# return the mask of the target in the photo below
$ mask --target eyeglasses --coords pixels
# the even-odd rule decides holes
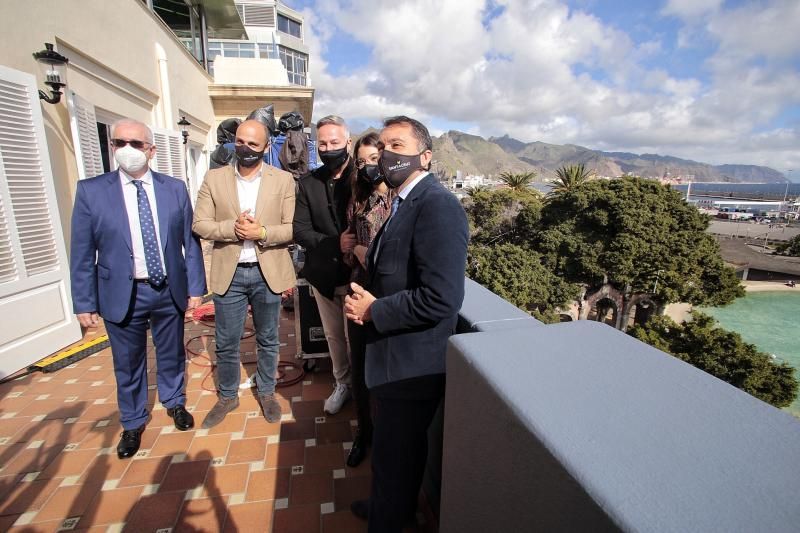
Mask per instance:
[[[368,164],[377,164],[378,162],[377,158],[371,158],[370,160],[366,160],[362,158],[358,158],[356,161],[356,166],[357,170],[362,168]]]
[[[138,150],[142,150],[152,145],[152,143],[136,140],[111,139],[111,145],[116,148],[122,148],[128,145]]]

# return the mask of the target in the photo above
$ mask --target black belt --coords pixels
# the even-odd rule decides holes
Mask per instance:
[[[161,284],[157,285],[151,282],[152,281],[148,278],[135,278],[134,281],[136,283],[145,284],[149,285],[153,287],[161,287],[165,285],[166,285],[166,283],[167,279],[162,280]]]
[[[245,268],[249,268],[256,267],[260,264],[257,262],[241,262],[237,264],[238,267]]]

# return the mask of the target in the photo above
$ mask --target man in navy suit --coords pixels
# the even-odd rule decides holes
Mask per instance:
[[[123,432],[117,448],[119,458],[131,457],[138,451],[147,416],[148,388],[146,358],[147,328],[151,329],[156,351],[158,397],[179,430],[188,430],[194,426],[192,415],[185,410],[184,376],[185,372],[184,312],[199,305],[206,290],[204,264],[198,239],[191,233],[192,208],[185,184],[181,180],[149,170],[149,163],[156,151],[151,130],[143,123],[125,119],[111,126],[111,143],[119,170],[78,182],[72,220],[70,270],[74,312],[83,327],[96,327],[102,316],[110,341],[117,385],[117,398]]]
[[[411,118],[401,116],[387,119],[380,136],[382,146],[379,167],[386,183],[395,190],[391,215],[374,239],[368,254],[369,283],[366,289],[352,283],[353,294],[347,297],[345,307],[349,320],[370,325],[366,359],[366,382],[375,401],[372,465],[373,476],[369,501],[354,501],[350,508],[357,515],[369,519],[369,532],[400,532],[405,524],[414,519],[417,499],[427,458],[427,431],[443,396],[445,383],[445,355],[448,338],[456,331],[457,315],[463,302],[468,233],[466,214],[458,201],[429,171],[432,154],[432,140],[424,125]]]

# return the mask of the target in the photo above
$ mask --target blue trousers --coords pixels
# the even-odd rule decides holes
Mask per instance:
[[[173,302],[169,289],[164,285],[159,289],[155,289],[146,284],[134,283],[131,311],[123,322],[117,323],[106,321],[105,326],[110,341],[117,387],[117,400],[123,428],[127,430],[138,428],[146,422],[148,415],[147,407],[148,391],[146,347],[148,326],[151,330],[155,347],[158,396],[163,406],[169,408],[185,404],[186,399],[184,389],[185,374],[184,315]]]
[[[223,295],[214,294],[215,315],[216,367],[219,397],[230,398],[237,396],[240,382],[240,342],[244,329],[248,304],[251,306],[256,337],[257,353],[257,390],[260,396],[274,393],[276,383],[275,376],[279,355],[279,344],[278,327],[281,297],[270,290],[258,266],[244,267],[239,266],[236,270],[230,286]]]

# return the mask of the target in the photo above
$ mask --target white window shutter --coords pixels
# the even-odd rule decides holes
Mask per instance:
[[[152,169],[160,173],[169,175],[176,178],[186,181],[185,158],[185,146],[181,135],[179,132],[157,128],[152,128],[154,136],[154,142],[156,146],[156,154],[151,165]]]
[[[55,192],[36,79],[33,75],[0,66],[0,325],[0,379],[80,339],[81,331],[72,311],[66,253]]]
[[[59,269],[52,212],[56,212],[55,205],[50,205],[47,188],[52,180],[47,163],[48,176],[45,176],[43,159],[48,157],[47,151],[41,152],[43,139],[37,139],[37,130],[33,121],[30,97],[30,87],[0,77],[0,155],[2,166],[3,187],[0,187],[0,194],[7,197],[2,198],[2,219],[0,225],[4,225],[10,243],[12,239],[9,227],[13,224],[21,253],[21,262],[27,277]]]
[[[104,173],[99,136],[97,129],[97,121],[94,107],[91,103],[77,95],[74,91],[68,90],[67,104],[70,116],[70,121],[76,158],[78,162],[79,178],[84,179],[96,176]]]

